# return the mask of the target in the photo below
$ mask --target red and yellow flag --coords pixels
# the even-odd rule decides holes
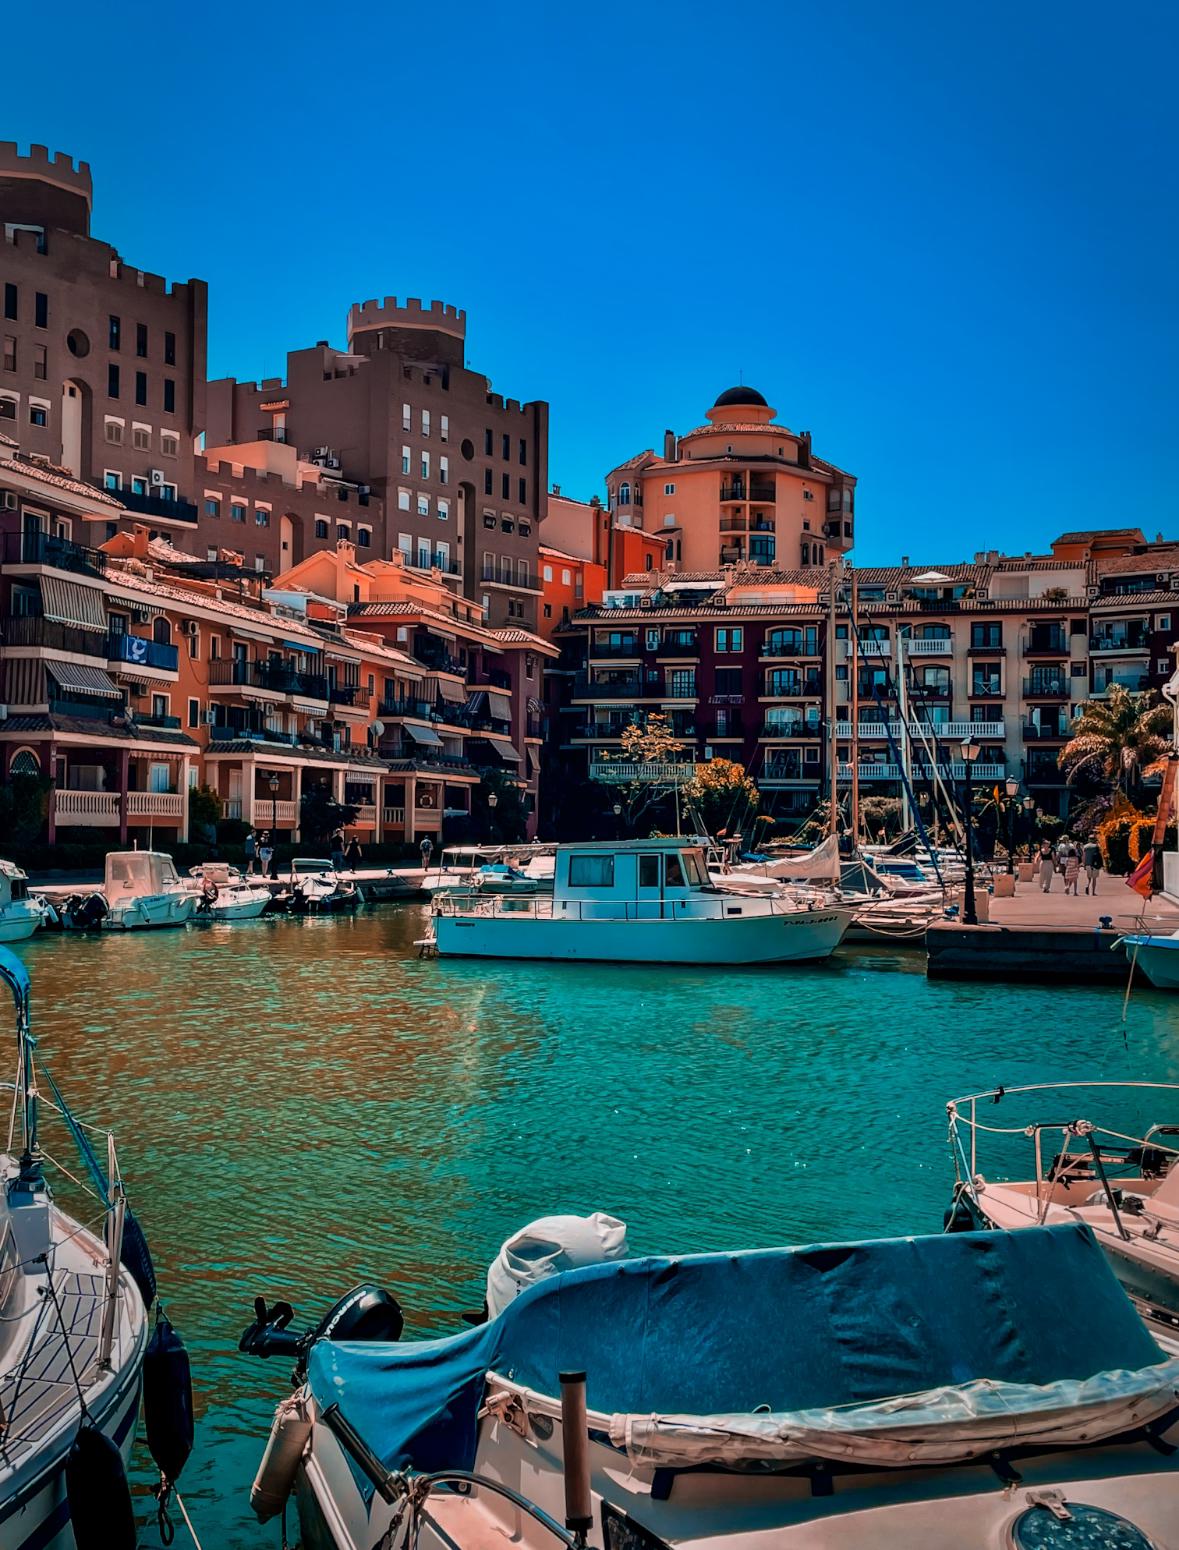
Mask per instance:
[[[1126,885],[1146,899],[1150,898],[1152,894],[1152,883],[1154,860],[1154,852],[1152,847],[1136,865],[1134,869],[1125,879]]]

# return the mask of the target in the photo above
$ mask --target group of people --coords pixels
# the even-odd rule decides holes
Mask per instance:
[[[245,870],[247,876],[259,875],[263,877],[277,877],[277,872],[274,868],[274,849],[268,830],[257,833],[251,828],[247,833],[244,843]],[[355,871],[362,861],[361,846],[354,835],[346,844],[343,830],[336,830],[331,837],[331,859],[334,870],[340,872],[346,869]]]
[[[1101,849],[1092,838],[1080,846],[1066,835],[1062,837],[1054,851],[1049,841],[1043,841],[1038,861],[1038,873],[1042,891],[1049,894],[1055,876],[1059,873],[1064,877],[1064,892],[1077,897],[1081,870],[1086,874],[1085,894],[1096,895],[1102,864]]]

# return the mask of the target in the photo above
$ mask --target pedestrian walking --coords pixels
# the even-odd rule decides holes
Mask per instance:
[[[268,832],[263,832],[258,849],[258,856],[261,866],[261,874],[264,879],[271,875],[271,868],[274,852]]]
[[[1078,889],[1080,870],[1080,859],[1075,845],[1069,845],[1065,859],[1065,891],[1066,897],[1070,892],[1075,898],[1078,894]]]
[[[420,843],[420,853],[424,870],[428,872],[433,848],[433,843],[429,836],[424,836]]]
[[[1082,859],[1086,876],[1086,894],[1095,896],[1097,892],[1097,887],[1099,875],[1102,868],[1102,857],[1099,845],[1092,838],[1083,846]]]
[[[244,843],[244,852],[246,863],[246,875],[250,876],[254,875],[256,858],[256,838],[252,827],[247,833]]]
[[[343,871],[345,859],[343,830],[336,830],[331,837],[331,861],[333,869],[338,872]]]
[[[348,866],[352,873],[356,871],[362,860],[362,854],[358,839],[354,835],[348,843],[346,853]]]
[[[1042,846],[1038,866],[1039,876],[1042,892],[1049,894],[1056,869],[1056,862],[1050,845],[1046,840]]]

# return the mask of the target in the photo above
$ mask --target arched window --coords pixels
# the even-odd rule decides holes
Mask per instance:
[[[41,771],[40,760],[35,751],[28,749],[19,749],[12,758],[9,771],[10,776],[27,775],[39,775]]]
[[[620,486],[618,498],[619,504],[624,506],[630,504],[631,494],[631,488],[629,482],[623,481]]]
[[[152,630],[153,641],[160,644],[170,644],[172,639],[170,623],[165,616],[157,616],[153,623]]]

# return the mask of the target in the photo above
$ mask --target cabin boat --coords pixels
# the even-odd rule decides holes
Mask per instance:
[[[27,939],[42,925],[46,915],[45,908],[29,896],[27,873],[14,864],[0,859],[0,943],[13,942]]]
[[[194,915],[199,900],[178,876],[171,855],[148,851],[109,852],[105,862],[105,878],[102,892],[107,911],[101,922],[104,929],[130,929],[176,927],[185,925]]]
[[[1159,989],[1179,991],[1179,930],[1169,934],[1130,933],[1119,939],[1128,959],[1143,972],[1150,984]]]
[[[212,921],[225,922],[256,919],[266,912],[271,903],[271,893],[268,887],[244,877],[238,869],[226,863],[207,862],[190,869],[189,876],[199,887],[198,909],[201,916]]]
[[[480,1327],[422,1342],[364,1334],[362,1309],[378,1311],[370,1288],[357,1288],[299,1345],[295,1393],[280,1404],[251,1500],[263,1520],[278,1515],[293,1488],[305,1550],[483,1550],[492,1545],[602,1547],[606,1550],[834,1550],[1033,1549],[1084,1545],[1163,1550],[1179,1521],[1179,1359],[1168,1358],[1139,1320],[1087,1228],[1074,1224],[1023,1233],[952,1235],[670,1258],[612,1259],[551,1275],[524,1287]]]
[[[553,878],[553,853],[537,847],[448,846],[443,849],[437,866],[426,871],[420,889],[431,897],[448,892],[465,892],[473,889],[484,893],[526,895],[550,891]]]
[[[27,1550],[73,1550],[72,1512],[82,1508],[74,1487],[67,1495],[66,1462],[85,1421],[116,1445],[125,1469],[134,1439],[142,1372],[148,1340],[146,1305],[155,1295],[149,1255],[124,1201],[112,1140],[106,1138],[102,1169],[92,1151],[86,1160],[98,1177],[86,1194],[97,1197],[101,1236],[64,1213],[54,1201],[38,1140],[41,1111],[62,1115],[69,1132],[77,1123],[64,1107],[38,1095],[29,1025],[30,985],[23,964],[0,947],[0,980],[14,996],[19,1052],[16,1083],[6,1084],[20,1148],[18,1154],[0,1152],[0,1379],[0,1545]],[[90,1501],[90,1529],[108,1513],[115,1518],[111,1501]]]
[[[275,896],[274,908],[294,914],[332,914],[353,912],[364,899],[360,889],[353,881],[342,879],[327,859],[303,857],[292,859],[288,892]]]
[[[1013,1229],[1079,1221],[1091,1229],[1129,1295],[1160,1339],[1179,1345],[1179,1084],[1103,1083],[1042,1084],[1000,1089],[951,1100],[947,1105],[956,1181],[947,1227]],[[1134,1117],[1148,1103],[1171,1113],[1171,1123],[1136,1124]],[[1022,1141],[1025,1170],[1020,1177],[1016,1159],[1000,1155],[999,1137]],[[1092,1105],[1100,1106],[1101,1121],[1091,1119]]]
[[[588,843],[557,846],[552,898],[520,899],[454,893],[440,896],[434,906],[434,938],[439,954],[485,957],[690,964],[767,964],[818,960],[831,956],[847,929],[851,912],[839,907],[738,893],[719,885],[708,872],[704,847],[694,840],[650,839],[616,843]]]

